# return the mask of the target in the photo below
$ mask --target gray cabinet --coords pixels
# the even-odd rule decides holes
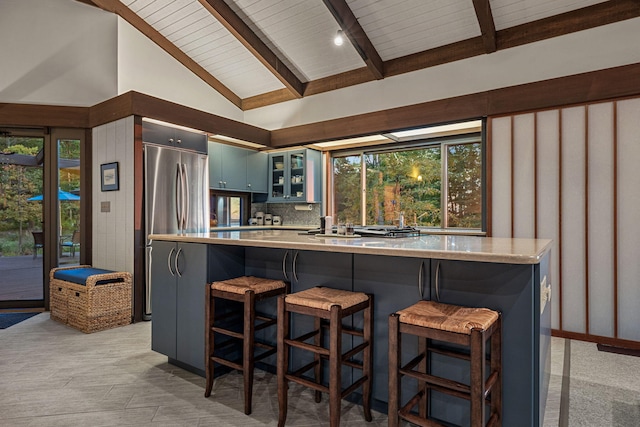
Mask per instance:
[[[207,135],[204,133],[198,133],[146,121],[143,121],[142,132],[142,136],[143,142],[169,146],[203,153],[207,152]]]
[[[210,188],[246,192],[267,192],[267,154],[239,147],[213,142],[209,142],[208,149],[209,156]]]
[[[152,326],[152,349],[168,356],[170,360],[175,360],[179,365],[193,368],[197,371],[204,371],[204,287],[207,281],[207,245],[190,243],[153,242],[151,255],[152,259],[151,273],[153,317]]]
[[[321,201],[321,152],[310,149],[301,149],[269,154],[268,169],[269,190],[268,201],[273,202],[291,202],[316,203]]]
[[[373,386],[372,390],[373,398],[382,402],[388,402],[388,319],[390,314],[416,303],[421,299],[420,290],[420,281],[422,281],[424,299],[428,299],[429,288],[430,266],[429,260],[410,258],[354,254],[353,269],[354,291],[375,294],[374,307],[374,347]],[[405,364],[417,354],[417,337],[405,336],[402,341],[403,352],[401,361]],[[418,391],[413,381],[403,381],[403,404]],[[357,320],[355,327],[363,327]]]

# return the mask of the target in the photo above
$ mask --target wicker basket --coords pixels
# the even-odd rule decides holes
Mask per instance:
[[[132,282],[130,272],[114,272],[88,276],[85,286],[75,283],[54,278],[55,271],[73,268],[92,268],[87,265],[77,266],[52,269],[50,273],[50,300],[51,318],[66,324],[83,332],[90,333],[125,325],[131,323]],[[95,283],[115,279],[121,279],[121,281],[96,285]]]

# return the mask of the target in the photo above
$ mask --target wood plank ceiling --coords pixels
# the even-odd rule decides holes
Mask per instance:
[[[640,16],[640,0],[296,0],[78,0],[117,14],[144,34],[204,81],[241,109],[247,110],[389,77],[441,64],[497,51],[565,34]],[[332,41],[339,29],[350,41],[336,47]]]

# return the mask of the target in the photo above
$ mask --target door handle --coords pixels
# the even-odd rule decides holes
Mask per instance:
[[[300,252],[296,250],[292,263],[292,273],[293,279],[297,282],[299,281],[297,275],[297,260],[299,253]]]
[[[175,250],[175,248],[172,248],[167,258],[167,265],[170,272],[172,276],[175,276],[175,274],[173,270],[172,271],[171,261],[171,257],[173,253]]]
[[[175,258],[175,270],[178,276],[178,277],[182,277],[182,275],[179,269],[179,265],[178,263],[179,257],[182,251],[182,248],[180,247],[177,252]]]
[[[418,288],[421,301],[424,297],[423,294],[424,286],[423,281],[424,261],[422,261],[419,268],[418,277]]]
[[[188,172],[186,164],[183,164],[183,224],[183,231],[186,232],[187,228],[187,222],[189,215],[190,196],[189,191],[189,179]]]
[[[282,264],[282,270],[285,281],[289,281],[289,278],[286,272],[286,260],[288,256],[288,250],[286,250],[283,257]]]
[[[440,261],[437,261],[435,279],[435,289],[436,299],[439,303],[440,299],[439,287],[440,281],[440,273],[441,275]]]

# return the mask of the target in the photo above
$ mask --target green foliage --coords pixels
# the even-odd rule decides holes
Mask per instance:
[[[480,228],[482,215],[481,143],[466,143],[464,144],[440,144],[416,149],[390,152],[366,153],[363,156],[366,168],[366,224],[397,224],[399,213],[404,212],[406,224],[422,226],[438,227],[442,225],[442,209],[446,208],[448,227]],[[361,187],[361,173],[360,156],[334,157],[334,198],[339,221],[350,220],[356,222],[360,219]],[[447,146],[447,206],[441,206],[442,192],[442,154],[440,150]]]

